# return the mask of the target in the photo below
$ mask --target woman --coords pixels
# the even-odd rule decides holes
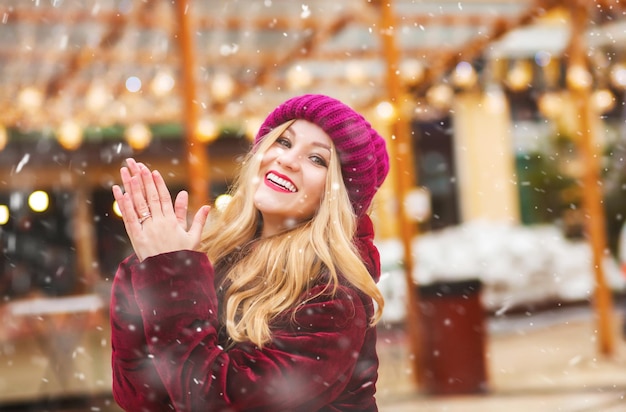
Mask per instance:
[[[232,192],[232,200],[223,212],[213,212],[207,222],[208,207],[201,207],[189,228],[187,224],[187,193],[180,192],[173,203],[161,175],[130,159],[120,173],[126,192],[117,186],[113,187],[135,254],[121,263],[114,280],[111,305],[113,389],[117,404],[129,411],[376,411],[375,391],[377,378],[376,331],[374,325],[380,317],[384,301],[375,284],[379,276],[379,257],[373,241],[373,228],[367,213],[374,194],[388,173],[389,163],[384,140],[358,113],[339,101],[323,95],[305,95],[292,98],[275,109],[264,122]]]

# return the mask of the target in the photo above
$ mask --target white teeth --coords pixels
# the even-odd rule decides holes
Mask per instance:
[[[270,172],[267,176],[267,179],[280,186],[283,187],[293,193],[297,191],[296,187],[290,182],[288,180],[281,178],[275,174]]]

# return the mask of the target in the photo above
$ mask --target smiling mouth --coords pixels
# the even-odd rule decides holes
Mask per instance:
[[[269,172],[266,176],[266,180],[283,189],[286,191],[293,193],[297,192],[297,189],[293,183],[287,180],[280,177],[274,173],[273,172]]]

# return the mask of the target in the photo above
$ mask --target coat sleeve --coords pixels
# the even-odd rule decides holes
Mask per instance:
[[[115,401],[126,411],[148,412],[171,411],[169,398],[166,390],[162,383],[152,360],[149,356],[148,348],[145,339],[143,323],[139,309],[135,301],[134,292],[132,288],[129,266],[137,263],[136,255],[132,255],[119,265],[112,287],[110,310],[112,358],[112,388]]]
[[[355,369],[368,325],[367,311],[356,291],[342,286],[334,297],[319,297],[300,306],[293,321],[284,323],[291,326],[274,330],[272,343],[260,349],[249,343],[241,343],[228,348],[219,347],[217,335],[217,301],[214,288],[212,267],[204,254],[188,251],[182,251],[155,256],[131,268],[133,288],[142,319],[148,350],[164,386],[177,411],[222,410],[270,411],[299,410],[317,410],[330,403],[342,393]]]

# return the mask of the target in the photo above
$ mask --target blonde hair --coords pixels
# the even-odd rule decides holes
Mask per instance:
[[[242,166],[241,172],[232,190],[232,199],[224,211],[213,214],[200,246],[215,266],[226,269],[224,315],[228,334],[234,342],[250,341],[260,347],[271,340],[270,322],[283,312],[291,310],[294,315],[303,293],[326,277],[326,286],[323,293],[336,291],[339,281],[339,274],[351,284],[376,301],[377,309],[371,321],[372,326],[380,319],[384,303],[383,298],[352,242],[356,227],[356,219],[341,174],[340,164],[334,148],[328,168],[326,188],[319,207],[313,218],[281,233],[265,238],[258,238],[257,228],[261,225],[261,217],[252,200],[258,181],[258,174],[262,155],[269,147],[294,121],[292,120],[272,130],[247,157]]]

